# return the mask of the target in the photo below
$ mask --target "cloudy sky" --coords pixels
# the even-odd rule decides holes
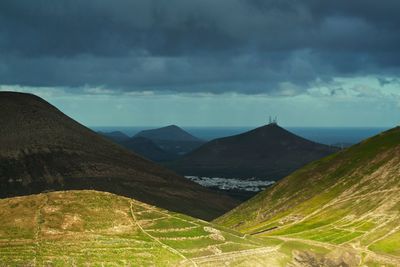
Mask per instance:
[[[40,95],[80,122],[90,126],[155,126],[173,123],[185,126],[255,126],[265,123],[269,115],[278,115],[281,124],[289,126],[392,126],[400,123],[400,0],[338,0],[332,1],[310,0],[84,0],[0,0],[0,90],[31,92]]]

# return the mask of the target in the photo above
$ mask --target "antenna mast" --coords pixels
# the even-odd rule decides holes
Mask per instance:
[[[277,125],[278,123],[277,116],[274,117],[270,116],[269,117],[269,124],[272,124]]]

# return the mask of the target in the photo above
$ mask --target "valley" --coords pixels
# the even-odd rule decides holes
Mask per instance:
[[[0,179],[2,186],[0,193],[7,198],[0,199],[0,263],[14,266],[75,265],[101,266],[105,265],[174,266],[319,266],[395,266],[400,264],[400,196],[399,163],[400,128],[394,128],[355,145],[309,163],[279,181],[253,179],[194,176],[182,177],[133,153],[78,124],[41,99],[26,94],[0,93],[3,122],[10,126],[0,129],[2,146],[0,153]],[[271,143],[272,147],[308,151],[315,148],[325,154],[331,148],[310,142],[295,136],[272,123],[236,138],[251,144],[254,137],[263,138],[267,134],[283,135],[292,145]],[[28,136],[18,129],[19,135],[13,135],[10,129],[22,126],[15,121],[37,126]],[[23,110],[14,120],[7,120],[16,110]],[[122,133],[112,133],[112,138],[126,139]],[[237,202],[227,194],[243,202],[236,208]],[[41,114],[38,122],[31,114]],[[243,150],[245,146],[232,145]]]
[[[0,0],[0,267],[400,267],[400,0],[306,0],[83,0]]]
[[[215,188],[223,190],[233,190],[253,192],[259,192],[263,190],[267,187],[275,183],[274,181],[261,180],[251,179],[225,178],[217,177],[206,177],[190,176],[186,176],[186,178],[203,186],[209,188]]]

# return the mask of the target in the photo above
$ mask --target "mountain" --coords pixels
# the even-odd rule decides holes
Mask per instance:
[[[121,143],[121,145],[130,150],[150,160],[157,162],[161,162],[170,161],[176,159],[177,155],[169,153],[163,150],[159,147],[151,140],[147,138],[138,136],[139,137],[133,137],[126,140]]]
[[[178,156],[174,154],[167,152],[163,150],[151,140],[147,138],[139,136],[135,136],[131,138],[125,134],[119,131],[115,131],[113,132],[97,132],[101,135],[105,137],[135,153],[145,158],[155,162],[160,162],[171,161],[177,158]]]
[[[227,266],[240,266],[277,266],[286,255],[278,251],[279,247],[273,244],[193,218],[145,204],[136,200],[96,191],[69,191],[50,193],[5,199],[0,200],[0,265],[15,266]]]
[[[231,227],[245,233],[251,234],[261,237],[273,237],[283,241],[300,241],[304,243],[322,246],[329,249],[338,248],[353,252],[361,261],[359,266],[374,266],[371,261],[378,261],[382,263],[375,266],[400,266],[400,126],[366,140],[360,143],[321,160],[314,162],[295,172],[274,185],[215,221],[227,227]]]
[[[179,155],[183,155],[195,149],[204,144],[204,141],[192,135],[175,125],[172,125],[164,127],[155,129],[147,130],[142,131],[136,134],[135,137],[144,137],[150,139],[162,149],[167,152],[172,154]]]
[[[98,134],[99,134],[110,139],[111,140],[119,144],[120,144],[128,140],[129,138],[129,136],[120,131],[107,132],[103,132],[99,131]]]
[[[175,125],[171,125],[167,126],[155,129],[147,130],[142,131],[136,134],[136,136],[140,136],[148,138],[154,140],[159,140],[180,141],[202,141],[202,140],[194,136]]]
[[[255,177],[261,180],[277,180],[310,162],[336,152],[338,149],[310,141],[296,135],[282,128],[274,123],[272,123],[241,134],[223,138],[216,139],[205,144],[199,148],[174,162],[166,165],[182,175],[234,178],[250,178]]]
[[[236,202],[229,198],[214,193],[188,180],[129,151],[88,129],[70,118],[42,99],[34,95],[8,92],[0,92],[0,197],[5,197],[30,194],[50,190],[85,189],[93,189],[110,192],[134,198],[144,202],[205,219],[210,219],[234,207]]]

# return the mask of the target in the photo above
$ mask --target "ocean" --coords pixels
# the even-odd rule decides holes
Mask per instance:
[[[381,127],[284,127],[288,130],[304,138],[320,143],[331,145],[341,145],[346,146],[357,143],[367,138],[389,129],[389,127],[385,128]],[[185,130],[197,137],[208,141],[217,138],[239,134],[245,132],[254,128],[255,127],[181,127]],[[141,127],[136,126],[134,127],[112,127],[104,126],[102,127],[91,127],[93,130],[107,132],[116,131],[120,131],[130,136],[132,136],[143,130],[157,128],[145,126]]]

